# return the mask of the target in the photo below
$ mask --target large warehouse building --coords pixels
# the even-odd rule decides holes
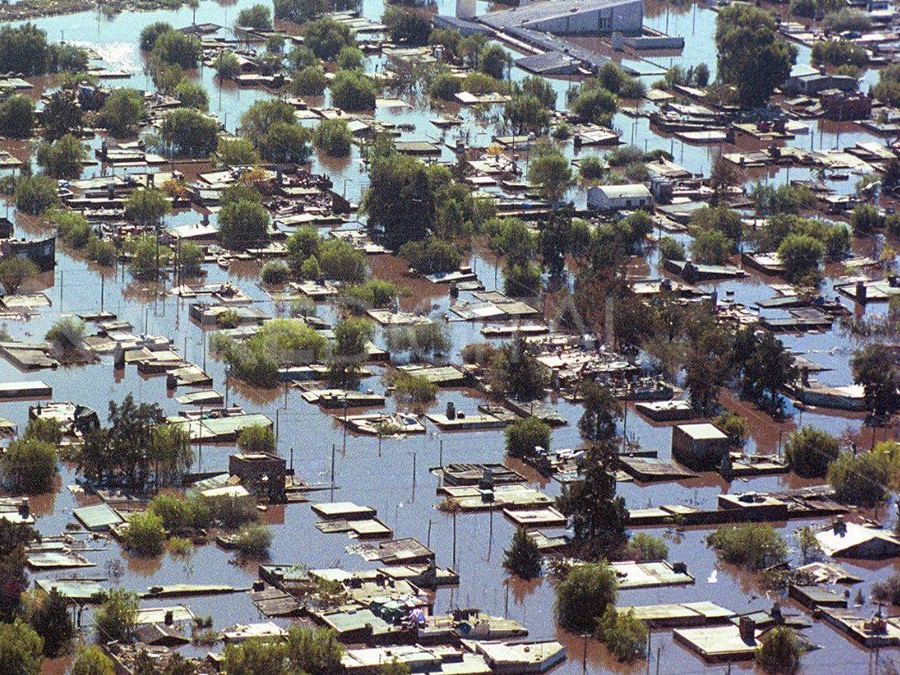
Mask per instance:
[[[617,31],[627,35],[641,34],[643,23],[643,0],[565,0],[561,2],[553,0],[541,0],[507,10],[487,13],[479,18],[481,22],[498,31],[514,34],[522,30],[548,33],[561,36],[594,35],[606,35]]]

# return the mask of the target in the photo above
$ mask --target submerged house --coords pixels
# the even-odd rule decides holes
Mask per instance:
[[[824,552],[829,556],[865,559],[882,559],[900,556],[900,540],[890,532],[879,528],[869,527],[855,523],[846,522],[839,516],[833,523],[831,527],[816,534],[816,538]]]
[[[624,185],[608,185],[594,186],[588,189],[587,204],[589,209],[603,211],[609,211],[639,209],[651,209],[653,205],[653,196],[649,189],[643,184],[628,184]]]

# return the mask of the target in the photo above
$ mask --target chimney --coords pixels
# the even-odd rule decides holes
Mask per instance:
[[[741,638],[745,643],[750,644],[756,643],[755,642],[756,623],[750,616],[741,616],[739,623],[739,633]]]
[[[833,522],[832,526],[834,535],[841,536],[845,536],[848,529],[842,515],[838,515]]]

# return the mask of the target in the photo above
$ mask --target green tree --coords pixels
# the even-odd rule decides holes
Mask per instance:
[[[509,549],[506,550],[503,565],[506,570],[526,580],[540,576],[542,565],[542,557],[537,545],[528,535],[527,529],[519,526],[514,533]]]
[[[263,558],[267,556],[271,545],[272,535],[271,530],[264,525],[256,523],[250,523],[242,526],[234,536],[233,541],[235,547],[240,555],[246,557]]]
[[[503,47],[498,44],[488,44],[483,47],[478,55],[478,70],[498,80],[502,80],[512,62],[511,58]]]
[[[37,589],[27,610],[28,619],[29,623],[43,640],[43,652],[45,656],[53,658],[65,653],[76,629],[69,615],[67,600],[53,588],[49,593]]]
[[[127,526],[122,535],[122,540],[128,548],[143,556],[155,556],[162,553],[162,546],[165,539],[165,532],[162,519],[151,513],[136,513],[129,517]]]
[[[835,492],[835,499],[843,503],[855,504],[866,507],[873,507],[881,504],[889,493],[889,487],[896,470],[895,463],[892,459],[890,450],[892,446],[879,443],[871,452],[855,454],[851,452],[842,452],[828,465],[827,480]]]
[[[752,571],[757,571],[785,562],[787,555],[787,546],[783,538],[770,524],[749,523],[736,526],[722,526],[707,537],[707,542],[724,561],[747,568]]]
[[[596,636],[603,642],[618,661],[629,663],[646,656],[646,650],[649,630],[646,623],[636,618],[632,608],[626,612],[618,611],[611,603],[598,619],[596,632]]]
[[[218,136],[218,125],[214,119],[192,107],[184,107],[170,111],[165,117],[160,128],[160,135],[171,156],[207,158],[217,148]]]
[[[261,146],[272,127],[277,123],[293,124],[295,119],[293,106],[284,101],[273,99],[265,99],[256,102],[250,106],[241,118],[241,128],[243,136],[248,139],[257,147]]]
[[[445,241],[433,236],[427,236],[426,238],[416,241],[408,241],[400,246],[397,254],[409,263],[410,268],[421,274],[428,274],[457,271],[462,263],[462,256],[458,248],[453,242]],[[415,227],[415,223],[403,223],[405,232],[407,227],[411,228]],[[398,231],[396,236],[401,236]],[[399,218],[402,214],[396,214]]]
[[[39,274],[39,270],[34,263],[27,259],[16,256],[10,256],[0,262],[0,285],[2,285],[6,294],[11,295],[15,294],[21,285],[28,279]]]
[[[222,79],[231,79],[237,77],[242,71],[240,62],[236,54],[230,50],[221,50],[216,60],[215,68],[217,76],[220,78],[220,84]]]
[[[141,31],[139,40],[139,44],[141,51],[148,52],[152,50],[156,43],[157,38],[162,34],[167,32],[173,30],[173,26],[167,22],[160,21],[147,24]]]
[[[691,245],[692,260],[695,262],[719,265],[727,263],[734,249],[734,242],[719,230],[702,230],[695,237]]]
[[[262,158],[268,161],[281,164],[302,164],[308,161],[311,153],[310,144],[311,132],[293,121],[289,122],[277,121],[270,127],[265,135],[260,140],[258,147]]]
[[[43,125],[45,139],[52,141],[58,139],[67,134],[72,133],[78,136],[82,127],[82,109],[71,91],[61,89],[51,94],[40,116],[42,127]],[[2,118],[2,105],[0,105],[0,118]],[[0,121],[0,128],[2,128],[2,121]],[[30,135],[30,128],[27,135]]]
[[[526,460],[537,458],[536,448],[540,447],[549,450],[551,431],[550,426],[538,418],[534,417],[527,417],[516,421],[505,428],[506,445],[506,453],[513,457]]]
[[[431,30],[431,22],[428,16],[410,9],[393,6],[388,6],[382,16],[382,22],[387,28],[387,32],[392,42],[415,46],[420,46],[428,43]]]
[[[304,67],[294,75],[291,84],[291,90],[296,94],[302,96],[321,96],[327,86],[327,79],[323,69],[317,64]]]
[[[664,540],[644,532],[637,532],[629,539],[626,551],[627,556],[635,561],[644,562],[653,562],[666,560],[668,556],[668,548]]]
[[[337,65],[339,70],[358,70],[363,68],[365,59],[363,52],[358,47],[352,46],[344,46],[341,50],[337,58]]]
[[[27,138],[31,135],[35,120],[34,103],[29,97],[15,94],[0,102],[0,134],[12,138]]]
[[[286,263],[278,260],[271,260],[263,265],[260,276],[263,283],[270,285],[280,285],[286,283],[290,277],[290,270]]]
[[[584,381],[578,390],[584,407],[584,411],[578,422],[579,433],[586,442],[594,444],[614,440],[616,433],[616,421],[622,418],[622,411],[619,404],[608,387],[593,381]]]
[[[575,564],[569,570],[564,580],[558,584],[556,590],[555,612],[557,623],[562,627],[574,633],[593,633],[597,617],[604,612],[606,607],[615,604],[617,582],[615,571],[605,562]]]
[[[196,109],[204,113],[208,111],[209,98],[205,89],[202,85],[184,80],[177,85],[174,90],[174,94],[183,106]]]
[[[618,464],[617,448],[611,443],[607,442],[590,447],[579,462],[580,479],[564,486],[562,493],[557,499],[557,507],[569,520],[574,530],[573,545],[591,560],[617,553],[626,543],[625,525],[627,514],[623,499],[616,496],[616,483],[615,474]]]
[[[272,30],[272,15],[271,10],[267,5],[261,4],[255,4],[240,11],[235,26],[242,27],[265,31]]]
[[[45,338],[56,350],[64,354],[68,354],[76,352],[84,348],[84,338],[86,337],[87,329],[85,324],[80,318],[73,316],[68,316],[60,319],[52,326],[45,336]]]
[[[748,5],[733,5],[718,13],[715,38],[718,52],[717,68],[720,80],[737,88],[738,100],[742,107],[749,108],[760,106],[767,101],[775,89],[785,82],[796,59],[797,49],[778,35],[775,17],[768,11]]]
[[[196,68],[202,51],[200,41],[197,37],[177,30],[167,30],[157,36],[151,51],[151,60],[155,60],[172,65],[177,65],[186,70]]]
[[[0,29],[0,71],[7,73],[20,73],[25,77],[41,75],[47,72],[50,64],[51,50],[46,37],[46,32],[29,22],[18,26],[6,24]]]
[[[105,653],[102,648],[96,645],[84,645],[79,650],[72,667],[71,675],[115,675],[116,671],[113,662]]]
[[[363,73],[355,70],[339,70],[332,81],[331,86],[331,93],[332,103],[337,107],[347,111],[354,111],[371,110],[375,108],[376,90],[373,80]]]
[[[350,154],[352,139],[352,134],[346,120],[339,118],[327,120],[323,120],[315,130],[313,138],[315,146],[331,157],[344,157]]]
[[[350,385],[358,378],[360,366],[367,358],[367,343],[374,337],[374,328],[371,322],[362,318],[349,318],[341,321],[335,326],[335,342],[329,360],[329,380],[340,385]]]
[[[56,469],[57,451],[53,444],[34,438],[23,438],[12,442],[0,458],[0,472],[3,476],[5,482],[15,490],[19,490],[29,493],[45,492],[50,488]]]
[[[509,263],[504,269],[504,293],[511,297],[535,297],[540,294],[542,286],[541,268],[535,263]]]
[[[854,353],[850,364],[854,382],[863,386],[865,403],[876,421],[880,421],[896,412],[900,407],[900,370],[894,349],[884,343],[871,343]]]
[[[217,143],[217,147],[213,159],[214,163],[221,166],[235,167],[244,166],[254,166],[259,163],[260,157],[252,142],[246,139],[238,138],[233,139],[219,138]],[[231,185],[244,185],[240,183],[235,183]]]
[[[226,204],[221,210],[218,217],[219,229],[219,239],[225,248],[240,250],[256,246],[261,246],[270,240],[268,212],[259,204],[244,199],[237,202]]]
[[[114,588],[109,591],[99,608],[94,612],[94,626],[100,642],[108,642],[116,640],[126,643],[131,637],[136,625],[138,610],[138,598],[136,594],[126,590]]]
[[[41,666],[43,659],[43,640],[28,623],[16,618],[12,623],[0,623],[0,664],[5,672],[26,675],[38,675],[41,671]]]
[[[608,127],[611,123],[617,108],[617,100],[615,95],[601,86],[594,80],[587,80],[581,87],[577,95],[569,104],[571,110],[580,120]]]
[[[23,176],[17,181],[15,192],[17,210],[32,215],[39,215],[48,209],[58,204],[60,200],[56,181],[47,176],[34,175],[30,176]]]
[[[342,670],[341,658],[345,650],[335,631],[326,629],[315,629],[292,625],[289,630],[286,642],[286,651],[288,660],[292,666],[302,672],[315,673],[335,673]]]
[[[81,174],[83,167],[83,163],[87,155],[85,148],[79,140],[70,134],[66,134],[56,141],[51,143],[45,142],[40,145],[37,152],[37,162],[49,176],[56,178],[78,178]]]
[[[328,16],[307,23],[303,29],[304,45],[311,49],[317,57],[327,60],[333,60],[345,46],[352,46],[355,42],[348,26],[338,22]]]
[[[819,267],[825,257],[825,245],[817,239],[806,235],[791,234],[784,239],[778,249],[778,256],[785,268],[785,278],[793,282],[800,281],[818,275]]]
[[[824,477],[831,462],[835,460],[839,453],[839,445],[837,439],[826,432],[811,426],[807,425],[791,434],[785,446],[785,456],[792,469],[799,475],[803,477]]]
[[[381,233],[387,246],[397,248],[408,242],[422,240],[434,218],[434,197],[429,180],[428,170],[422,162],[412,157],[395,153],[375,158],[370,173],[370,185],[363,202],[363,207],[368,217],[368,226]]]
[[[760,669],[767,673],[780,674],[793,673],[799,670],[803,647],[794,630],[786,626],[777,626],[763,636],[755,653],[755,662]]]
[[[564,196],[572,183],[572,173],[569,162],[558,148],[551,144],[540,144],[534,150],[534,156],[530,160],[528,168],[528,179],[531,184],[536,187],[541,195],[554,202],[560,201]]]
[[[394,397],[399,405],[406,407],[418,413],[424,412],[436,399],[437,385],[424,376],[412,374],[398,369],[391,377]]]
[[[276,441],[274,433],[270,425],[257,424],[245,428],[239,433],[237,441],[238,446],[243,453],[250,454],[256,454],[261,453],[272,454],[276,454]]]
[[[139,91],[132,89],[117,89],[110,94],[103,103],[99,116],[101,122],[111,134],[117,137],[128,136],[140,122],[144,114],[144,107],[143,96]]]
[[[126,218],[140,227],[158,227],[161,223],[163,217],[171,211],[171,202],[162,191],[154,188],[137,188],[126,199],[124,203]]]
[[[328,239],[321,244],[317,253],[317,261],[322,273],[329,279],[340,281],[359,282],[365,277],[367,266],[365,254],[352,246],[349,242],[337,239]]]

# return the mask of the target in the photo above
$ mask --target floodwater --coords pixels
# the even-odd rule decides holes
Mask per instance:
[[[440,442],[445,462],[501,461],[504,435],[499,431],[451,433],[396,439],[347,438],[331,417],[304,402],[296,389],[284,388],[263,392],[230,382],[230,400],[278,420],[279,452],[292,459],[297,473],[309,482],[328,482],[334,445],[336,489],[311,495],[312,500],[352,501],[372,506],[399,537],[415,537],[436,549],[438,565],[451,565],[452,530],[450,517],[437,510],[436,479],[428,470],[437,465]],[[569,659],[557,673],[622,671],[601,645],[560,631],[553,621],[553,584],[547,579],[527,583],[508,579],[500,564],[514,527],[499,513],[458,516],[458,588],[438,590],[434,603],[438,613],[456,607],[475,607],[523,621],[533,638],[558,638],[569,647]],[[697,583],[689,587],[620,592],[619,605],[712,600],[737,612],[770,608],[773,600],[749,578],[719,563],[704,543],[705,530],[665,533],[672,561],[686,561]],[[130,557],[112,542],[105,551],[85,554],[99,566],[85,576],[104,575],[129,590],[175,582],[222,583],[247,588],[257,576],[255,564],[238,566],[231,555],[212,544],[196,549],[188,559]],[[94,12],[37,20],[53,40],[62,38],[92,47],[110,66],[134,73],[127,84],[141,88],[150,86],[136,45],[141,26],[161,19],[180,27],[192,21],[190,9],[116,16],[111,21]],[[132,392],[139,400],[158,402],[168,415],[180,410],[161,377],[142,377],[133,367],[116,374],[109,357],[96,364],[24,375],[0,360],[1,380],[43,379],[54,387],[54,400],[70,400],[93,407],[105,418],[108,403]],[[160,286],[135,281],[122,270],[106,275],[103,292],[105,309],[132,323],[137,331],[168,337],[195,364],[204,361],[201,329],[187,318],[188,302],[160,294]],[[316,518],[306,503],[272,507],[264,516],[274,534],[270,560],[280,563],[364,569],[368,564],[347,550],[353,542],[341,534],[323,534],[315,529]],[[15,338],[39,340],[61,314],[100,309],[100,271],[59,250],[56,272],[41,279],[54,305],[29,322],[7,321],[3,327]],[[698,6],[670,7],[656,0],[648,3],[647,24],[688,38],[683,55],[650,59],[648,83],[670,64],[707,63],[714,70],[714,11]],[[799,486],[796,476],[778,476],[733,482],[707,476],[691,481],[650,485],[622,483],[618,488],[631,508],[670,502],[712,506],[721,491],[739,492]],[[806,672],[859,672],[871,666],[871,655],[818,621],[805,634],[822,648],[803,657]],[[688,170],[707,173],[720,148],[690,146],[650,131],[646,119],[619,114],[613,124],[640,147],[670,150]],[[783,337],[788,347],[834,369],[819,376],[825,383],[846,384],[853,343],[835,333]],[[56,491],[32,498],[38,529],[47,535],[60,533],[73,518],[71,510],[96,500],[66,490],[76,479],[73,468],[63,465]],[[686,673],[724,670],[723,666],[710,667],[672,641],[670,630],[652,633],[651,663],[639,663],[630,670]],[[210,93],[210,108],[235,132],[242,111],[269,92],[217,85],[208,67],[196,75]],[[196,615],[213,615],[216,629],[263,619],[244,594],[187,599]],[[729,406],[739,408],[751,421],[750,449],[776,453],[783,436],[798,424],[800,412],[789,407],[790,418],[781,426],[744,403],[726,398]],[[279,310],[257,283],[258,264],[233,265],[229,274],[211,265],[207,281],[232,281],[252,296],[259,308],[273,315]],[[356,149],[350,160],[326,165],[313,160],[313,172],[327,172],[353,202],[366,188]],[[410,108],[378,110],[377,117],[417,126],[409,139],[436,140],[444,135],[427,121],[432,113],[423,99]],[[833,147],[871,138],[860,131],[810,121],[810,136],[798,136],[790,144]],[[630,410],[627,430],[644,446],[670,457],[670,427],[651,425]],[[718,283],[720,297],[733,290],[734,300],[748,305],[774,294],[762,279]],[[230,25],[250,0],[220,4],[206,0],[197,11],[197,21]],[[836,433],[859,433],[861,419],[806,411],[802,421]],[[417,285],[416,294],[403,297],[403,305],[445,312],[451,300],[438,289]],[[553,431],[553,447],[573,447],[579,443],[576,424],[581,409],[562,400],[557,404],[571,424]],[[845,564],[849,571],[865,579],[863,590],[895,571],[896,561],[873,565]],[[203,471],[226,469],[230,447],[205,445],[195,464]],[[463,345],[481,339],[478,324],[448,323],[455,362]],[[480,400],[469,391],[442,390],[433,409],[441,411],[450,400],[462,411],[474,411]],[[488,289],[503,282],[490,259],[475,255],[472,261]],[[0,404],[0,414],[25,427],[29,403]],[[472,143],[486,144],[494,130],[463,110],[472,127]],[[223,365],[208,356],[205,362],[219,392],[226,386]],[[188,211],[168,217],[169,224],[199,222],[200,214]],[[364,1],[364,15],[378,19],[384,6],[377,0]],[[777,185],[789,179],[783,170],[757,176]],[[779,525],[795,550],[794,532],[806,522]],[[553,496],[559,493],[559,484],[536,478],[536,484]],[[40,231],[40,225],[18,218],[20,229],[31,234]],[[442,0],[436,4],[441,13],[454,13],[454,3]],[[569,82],[552,81],[562,100]],[[382,388],[379,376],[363,383],[363,387]],[[570,197],[583,205],[585,192],[574,189]],[[381,57],[369,57],[369,70],[382,63]],[[333,312],[320,306],[320,314],[332,320]],[[808,172],[794,170],[794,178],[807,177]],[[657,270],[657,259],[650,257],[651,271]],[[203,653],[188,646],[184,653]],[[870,305],[866,312],[885,311]],[[513,78],[525,76],[515,68]]]

